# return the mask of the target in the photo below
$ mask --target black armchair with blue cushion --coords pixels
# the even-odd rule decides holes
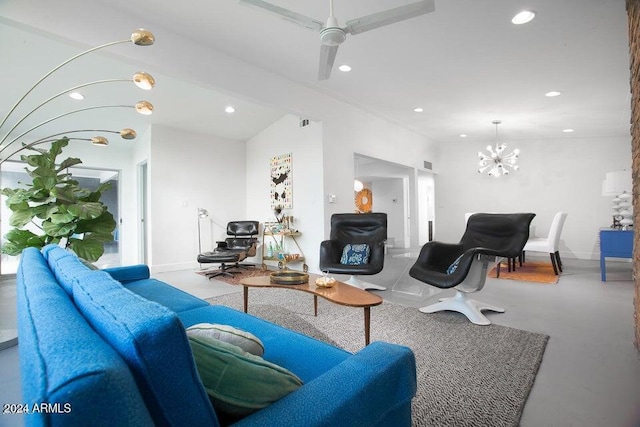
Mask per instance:
[[[320,247],[319,267],[321,271],[330,273],[351,275],[350,279],[343,282],[362,289],[387,290],[384,287],[360,280],[357,275],[373,275],[382,271],[384,264],[384,243],[387,238],[387,213],[373,213],[359,214],[345,213],[343,214],[333,214],[331,218],[331,228],[329,240],[322,241]]]
[[[232,221],[227,224],[227,233],[228,237],[223,241],[216,242],[218,246],[212,251],[198,254],[197,260],[199,264],[208,263],[216,263],[220,264],[219,268],[206,272],[208,279],[222,275],[227,276],[233,276],[234,271],[231,269],[247,268],[255,264],[240,264],[245,258],[255,256],[257,252],[259,225],[259,221]]]
[[[466,230],[459,243],[454,244],[433,241],[423,245],[418,259],[409,272],[410,276],[418,280],[442,289],[454,288],[456,292],[453,297],[443,298],[437,303],[420,308],[420,312],[429,313],[446,310],[457,311],[463,314],[474,324],[487,325],[491,323],[481,311],[486,310],[504,312],[503,308],[498,307],[468,298],[469,293],[480,291],[484,285],[489,267],[494,265],[501,258],[515,258],[520,254],[529,237],[529,226],[535,215],[534,213],[498,214],[478,213],[470,216]]]

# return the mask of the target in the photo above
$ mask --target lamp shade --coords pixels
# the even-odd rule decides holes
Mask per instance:
[[[603,185],[602,194],[604,196],[615,196],[620,194],[624,192],[631,192],[632,188],[632,182],[631,171],[622,170],[624,171],[607,172],[605,178]]]
[[[133,81],[136,86],[144,90],[148,90],[152,89],[155,85],[155,80],[149,73],[143,72],[136,72],[133,77]]]
[[[135,105],[135,110],[139,113],[143,115],[151,115],[153,111],[153,106],[150,102],[146,101],[141,101],[136,104]]]

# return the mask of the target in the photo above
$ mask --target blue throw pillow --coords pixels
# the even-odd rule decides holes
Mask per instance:
[[[456,270],[463,255],[460,255],[447,269],[446,273],[449,275],[453,274]]]
[[[343,252],[340,261],[341,264],[348,265],[359,265],[368,264],[369,260],[370,252],[370,248],[368,244],[348,244],[343,248]]]

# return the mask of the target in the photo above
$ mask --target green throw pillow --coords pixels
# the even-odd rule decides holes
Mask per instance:
[[[208,337],[229,343],[237,346],[245,351],[254,355],[262,357],[264,353],[264,346],[260,339],[248,332],[226,325],[207,323],[199,323],[186,329],[187,336],[199,336]]]
[[[234,345],[208,337],[198,336],[188,336],[200,378],[206,391],[209,395],[216,411],[231,417],[240,417],[248,415],[276,401],[299,388],[303,383],[297,376],[285,369],[249,353]]]

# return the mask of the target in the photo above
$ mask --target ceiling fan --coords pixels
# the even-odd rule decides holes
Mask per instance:
[[[330,6],[330,15],[326,23],[261,0],[237,0],[242,5],[257,7],[278,14],[287,20],[303,27],[320,33],[321,48],[320,55],[318,79],[325,80],[329,78],[335,59],[339,45],[345,41],[347,34],[354,35],[435,11],[435,0],[424,0],[347,21],[344,27],[340,27],[333,11],[333,0],[329,0]]]

